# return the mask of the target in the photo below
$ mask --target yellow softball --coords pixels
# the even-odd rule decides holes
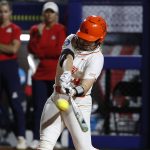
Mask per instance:
[[[62,111],[67,111],[69,108],[69,102],[66,100],[62,98],[61,98],[57,100],[56,103],[57,107]]]

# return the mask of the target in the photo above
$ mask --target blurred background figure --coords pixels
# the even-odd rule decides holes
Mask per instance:
[[[25,133],[25,119],[23,110],[21,104],[22,98],[23,100],[19,76],[18,74],[18,70],[17,53],[19,49],[21,44],[20,40],[21,28],[15,24],[11,22],[11,18],[12,12],[11,7],[7,1],[1,1],[0,4],[0,96],[4,88],[6,92],[9,99],[9,102],[13,112],[16,125],[15,126],[17,130],[18,143],[17,144],[16,148],[19,149],[24,149],[28,146],[26,146]]]
[[[66,35],[65,27],[62,24],[58,23],[59,15],[59,9],[56,3],[52,2],[48,2],[43,5],[42,15],[43,17],[43,22],[39,24],[35,25],[32,26],[30,30],[30,40],[28,44],[28,48],[29,54],[28,58],[31,71],[29,72],[32,76],[32,87],[34,115],[33,140],[30,147],[34,149],[37,147],[39,139],[39,131],[40,121],[42,110],[47,99],[52,93],[53,91],[53,86],[55,78],[56,67],[58,60],[62,47],[62,45],[65,39]]]

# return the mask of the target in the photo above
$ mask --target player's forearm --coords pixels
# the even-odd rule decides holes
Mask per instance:
[[[72,55],[68,55],[66,59],[64,60],[63,65],[62,67],[63,71],[71,71],[72,69],[73,63],[73,59]]]
[[[83,87],[84,91],[84,96],[88,91],[93,85],[95,81],[95,79],[84,79],[83,81],[82,79],[81,86]]]
[[[10,45],[0,44],[0,52],[3,53],[10,54],[14,54],[18,51],[18,47],[11,44]]]
[[[69,91],[72,96],[82,96],[86,95],[86,94],[93,85],[93,84],[95,80],[96,79],[85,79],[83,80],[82,80],[81,84],[71,89],[69,90],[71,91]]]

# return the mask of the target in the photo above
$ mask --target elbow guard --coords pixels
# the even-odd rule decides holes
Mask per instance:
[[[64,50],[61,54],[59,60],[60,66],[62,67],[63,66],[63,62],[64,62],[68,54],[69,55],[70,53],[70,56],[71,54],[74,60],[74,53],[69,49],[64,49]]]

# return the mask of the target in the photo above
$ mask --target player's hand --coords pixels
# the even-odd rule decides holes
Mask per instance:
[[[61,89],[62,93],[67,94],[69,90],[71,83],[69,82],[70,83],[62,82],[61,83]]]
[[[67,84],[62,85],[61,90],[63,91],[61,92],[70,96],[74,96],[76,94],[76,90],[72,87],[70,82]]]
[[[64,71],[64,72],[60,77],[60,85],[62,86],[66,85],[65,86],[69,84],[71,82],[72,76],[70,71]]]
[[[40,36],[41,36],[45,25],[42,23],[41,22],[38,26],[38,32]]]
[[[74,88],[70,87],[68,90],[68,94],[67,92],[68,95],[73,97],[74,95],[75,97],[76,91]]]
[[[72,76],[70,71],[64,71],[62,75],[60,77],[60,84],[62,82],[69,83],[71,80]]]
[[[64,72],[60,77],[60,83],[61,89],[64,94],[67,94],[67,88],[68,90],[71,86],[71,82],[72,76],[70,71],[64,71]]]

